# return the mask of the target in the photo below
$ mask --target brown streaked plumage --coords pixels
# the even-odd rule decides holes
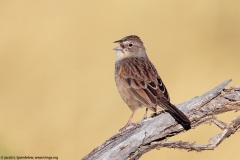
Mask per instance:
[[[178,121],[186,126],[190,127],[190,122],[187,116],[174,106],[170,103],[170,99],[166,88],[163,83],[154,66],[148,58],[146,54],[146,51],[142,41],[138,36],[132,35],[124,38],[114,42],[120,44],[120,46],[115,48],[116,52],[115,73],[115,77],[116,85],[121,96],[124,101],[129,107],[133,112],[126,125],[121,130],[132,124],[132,119],[137,109],[143,106],[147,107],[146,108],[146,112],[143,118],[147,118],[147,110],[149,109],[156,113],[157,109],[157,106],[170,111],[170,112]]]

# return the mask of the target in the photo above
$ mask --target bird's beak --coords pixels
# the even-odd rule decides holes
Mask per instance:
[[[113,43],[121,43],[122,41],[123,40],[118,40]]]
[[[113,49],[114,50],[118,51],[116,50],[122,50],[121,46],[119,46]]]
[[[123,49],[123,45],[121,44],[122,42],[122,40],[118,40],[113,43],[119,43],[121,45],[113,49],[114,50],[118,51],[116,50],[122,50]]]

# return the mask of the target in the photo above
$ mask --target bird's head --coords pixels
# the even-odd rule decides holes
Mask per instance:
[[[115,41],[114,43],[119,43],[119,46],[113,49],[116,51],[116,56],[117,60],[123,59],[124,58],[133,57],[137,57],[146,56],[145,48],[142,41],[141,40],[138,36],[134,35],[130,35],[130,36],[125,37],[120,40]]]

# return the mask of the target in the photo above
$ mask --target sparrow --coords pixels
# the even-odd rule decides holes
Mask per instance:
[[[152,112],[156,112],[158,107],[169,112],[178,122],[187,128],[189,128],[191,123],[188,117],[175,106],[170,103],[170,98],[167,90],[156,69],[149,59],[146,53],[146,50],[141,40],[138,36],[134,35],[130,35],[125,37],[120,40],[115,41],[114,43],[119,43],[119,46],[114,49],[116,53],[115,70],[115,79],[116,85],[120,95],[123,100],[128,106],[132,111],[132,113],[126,125],[119,130],[121,131],[125,130],[128,126],[137,124],[132,123],[132,119],[137,109],[144,106],[146,107],[146,111],[143,118],[147,118],[147,112],[149,108]]]

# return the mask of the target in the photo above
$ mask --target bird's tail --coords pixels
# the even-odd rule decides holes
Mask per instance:
[[[167,110],[169,111],[169,112],[176,120],[177,121],[186,129],[190,129],[191,127],[191,123],[188,117],[181,111],[175,106],[168,101],[166,100],[162,100],[159,102],[160,107],[162,107]]]

